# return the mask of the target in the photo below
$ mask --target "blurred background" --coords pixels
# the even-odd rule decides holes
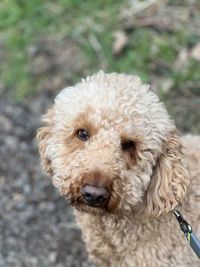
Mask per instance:
[[[0,267],[90,267],[80,233],[74,221],[72,210],[52,186],[50,180],[45,177],[41,170],[35,138],[36,129],[40,126],[40,116],[53,101],[60,89],[73,84],[82,78],[101,69],[109,73],[113,71],[138,74],[144,82],[150,83],[167,107],[169,112],[182,132],[200,134],[200,0],[194,0],[104,0],[45,0],[1,0],[0,7],[0,164]]]

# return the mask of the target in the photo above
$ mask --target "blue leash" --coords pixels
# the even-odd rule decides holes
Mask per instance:
[[[199,259],[200,259],[200,241],[197,237],[195,233],[194,234],[191,225],[186,221],[178,210],[173,210],[173,212],[180,226],[180,228],[183,232],[192,249]]]

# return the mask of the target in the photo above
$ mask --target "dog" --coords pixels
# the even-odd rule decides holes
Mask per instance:
[[[200,236],[200,137],[188,135],[181,137],[174,123],[170,118],[166,109],[149,85],[143,84],[138,76],[114,73],[108,74],[100,72],[83,80],[74,86],[66,88],[59,93],[54,104],[43,118],[44,126],[38,129],[37,138],[43,169],[51,177],[53,185],[58,188],[62,196],[68,199],[74,208],[77,221],[82,230],[83,236],[91,261],[101,267],[195,267],[200,266],[200,262],[189,246],[172,212],[177,206],[192,225],[196,233]]]

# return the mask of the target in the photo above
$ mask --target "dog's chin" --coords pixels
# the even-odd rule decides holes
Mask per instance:
[[[79,211],[79,212],[86,213],[97,216],[97,215],[101,215],[101,216],[105,214],[107,214],[110,212],[104,208],[101,207],[91,206],[81,203],[73,203],[72,205],[75,209]]]

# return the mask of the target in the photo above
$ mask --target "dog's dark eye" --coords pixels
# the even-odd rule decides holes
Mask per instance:
[[[79,129],[77,132],[77,136],[80,140],[85,141],[87,141],[89,138],[89,134],[87,130],[83,129]]]
[[[126,141],[125,141],[121,143],[121,147],[123,151],[127,151],[130,150],[135,147],[135,143],[133,141],[129,140],[128,140]]]

